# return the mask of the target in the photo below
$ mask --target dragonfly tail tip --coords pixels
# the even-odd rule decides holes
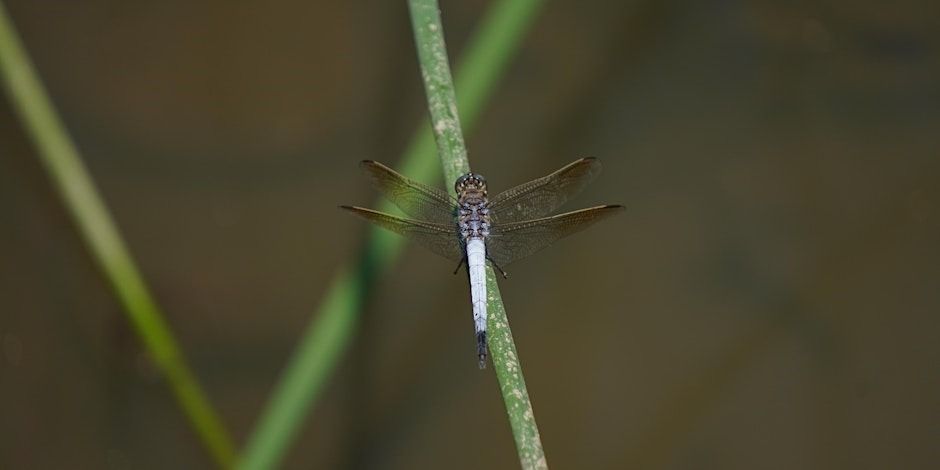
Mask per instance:
[[[487,350],[487,346],[486,331],[478,331],[477,334],[477,344],[478,364],[480,369],[486,369]]]

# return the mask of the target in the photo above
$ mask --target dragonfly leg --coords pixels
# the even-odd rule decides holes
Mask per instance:
[[[453,272],[454,275],[456,275],[465,262],[466,261],[466,257],[462,257],[456,268]]]
[[[500,266],[496,264],[494,260],[488,256],[487,255],[487,260],[489,260],[492,265],[496,268],[496,270],[500,272],[504,279],[508,279],[508,275]]]

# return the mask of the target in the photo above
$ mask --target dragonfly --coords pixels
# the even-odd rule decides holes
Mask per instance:
[[[485,177],[472,172],[459,176],[454,185],[455,196],[440,189],[415,181],[376,161],[366,160],[359,164],[372,186],[406,214],[407,218],[357,206],[339,206],[381,227],[403,236],[439,255],[458,263],[455,275],[465,263],[468,271],[479,368],[485,368],[487,357],[487,300],[485,268],[487,262],[506,278],[504,266],[542,250],[557,241],[623,210],[622,205],[601,205],[546,217],[575,196],[598,175],[601,165],[596,158],[581,158],[548,175],[517,186],[489,198]]]

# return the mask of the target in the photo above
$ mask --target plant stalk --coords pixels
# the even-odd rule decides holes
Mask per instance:
[[[437,0],[409,0],[411,18],[431,119],[432,127],[446,181],[451,182],[470,171],[469,163],[460,125],[455,91],[450,71]],[[547,463],[519,359],[501,298],[493,269],[488,265],[486,271],[488,297],[487,304],[488,311],[487,328],[490,339],[490,352],[516,444],[520,464],[523,469],[547,469]]]
[[[231,439],[188,365],[159,307],[152,297],[123,240],[76,147],[59,118],[22,44],[4,5],[0,2],[0,74],[11,101],[27,133],[36,147],[38,156],[91,254],[123,306],[123,310],[156,366],[166,378],[178,403],[215,462],[222,468],[232,468],[235,461],[235,452]]]

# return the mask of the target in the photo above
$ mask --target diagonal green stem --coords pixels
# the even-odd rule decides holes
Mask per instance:
[[[469,172],[469,164],[458,117],[456,96],[450,72],[437,0],[410,0],[409,4],[418,54],[426,91],[433,130],[446,181],[454,181],[462,174]],[[487,327],[491,339],[490,351],[514,437],[521,466],[525,469],[536,469],[547,468],[547,463],[518,357],[493,269],[488,266],[486,271],[489,313]]]
[[[124,242],[75,146],[57,115],[32,66],[4,6],[0,2],[0,71],[6,90],[27,132],[38,149],[38,155],[86,244],[123,305],[125,313],[158,367],[166,377],[180,405],[206,447],[219,466],[225,468],[233,467],[235,459],[234,445],[185,360],[159,308],[150,294]]]
[[[526,469],[547,469],[547,462],[524,379],[518,354],[516,350],[508,320],[501,299],[495,273],[489,266],[487,272],[488,311],[489,315],[487,326],[489,334],[489,347],[516,445],[521,468]]]
[[[319,395],[354,334],[359,317],[360,300],[378,274],[389,268],[399,255],[404,242],[400,237],[378,228],[371,230],[365,250],[356,263],[341,269],[298,345],[245,447],[239,467],[245,469],[277,468],[294,439],[309,410]],[[460,111],[465,131],[473,129],[483,108],[539,9],[542,0],[499,0],[488,11],[470,41],[457,73],[458,97],[463,106]],[[440,166],[435,156],[435,141],[429,125],[423,124],[416,133],[398,166],[401,172],[419,181],[432,182],[440,173]],[[499,339],[491,339],[493,351],[501,347]],[[392,207],[386,203],[381,209],[388,211]]]
[[[470,168],[458,114],[456,95],[450,70],[437,1],[422,1],[410,0],[409,4],[418,57],[427,98],[433,133],[446,182],[452,182],[462,175],[470,172]]]

